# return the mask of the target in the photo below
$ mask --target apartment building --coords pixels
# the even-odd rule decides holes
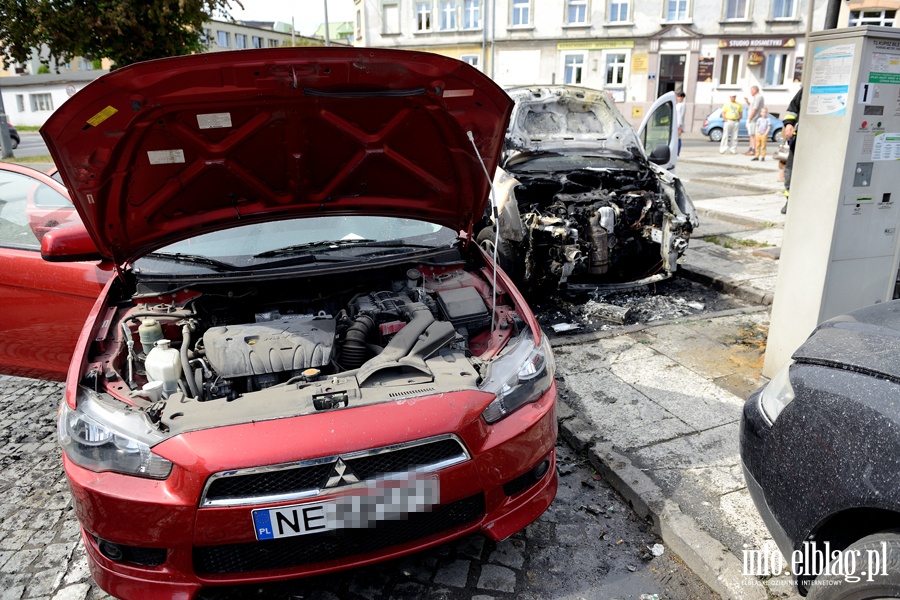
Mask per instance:
[[[14,125],[41,126],[52,113],[57,108],[78,90],[108,71],[111,65],[108,59],[87,60],[78,56],[63,64],[50,63],[49,67],[42,68],[39,51],[35,48],[29,61],[10,66],[8,70],[0,71],[0,95],[8,118]],[[292,45],[324,45],[322,40],[292,34],[291,24],[278,22],[241,21],[236,22],[213,20],[202,25],[209,52],[255,48],[269,48]],[[48,53],[45,47],[42,51],[45,58]],[[345,43],[340,40],[332,43]]]
[[[812,30],[823,29],[826,0],[354,0],[356,10],[355,45],[424,50],[461,59],[484,71],[504,87],[535,84],[572,84],[609,90],[624,114],[636,122],[653,100],[666,91],[683,89],[687,95],[689,129],[696,130],[710,111],[722,105],[730,94],[747,97],[751,86],[759,86],[771,111],[782,112],[800,85],[810,1],[814,1]],[[860,4],[894,2],[899,0],[862,0]]]

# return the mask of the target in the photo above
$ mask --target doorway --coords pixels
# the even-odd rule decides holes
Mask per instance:
[[[684,85],[687,60],[687,54],[661,54],[659,57],[659,67],[657,97],[661,96],[667,92],[682,89]]]

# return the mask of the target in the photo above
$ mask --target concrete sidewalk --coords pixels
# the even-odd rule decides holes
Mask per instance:
[[[613,331],[553,338],[560,388],[560,432],[574,447],[587,449],[594,465],[656,529],[666,545],[723,598],[797,598],[788,578],[764,579],[743,576],[743,549],[760,549],[771,540],[745,488],[738,449],[739,418],[745,397],[763,382],[759,379],[777,270],[782,227],[783,185],[776,181],[777,162],[750,162],[746,155],[718,155],[717,145],[710,144],[710,151],[683,152],[679,160],[686,163],[707,161],[741,168],[737,175],[729,168],[728,182],[736,187],[734,196],[695,202],[702,221],[734,223],[742,227],[719,227],[721,235],[698,231],[707,241],[694,237],[685,256],[682,274],[742,298],[756,306]]]

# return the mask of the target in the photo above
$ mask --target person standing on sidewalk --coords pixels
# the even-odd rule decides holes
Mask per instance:
[[[736,94],[730,94],[730,100],[723,105],[722,112],[724,123],[724,127],[723,136],[720,145],[720,154],[723,154],[728,149],[732,154],[736,154],[739,125],[743,110],[743,106],[736,101]]]
[[[750,89],[751,99],[745,98],[745,102],[749,104],[748,112],[747,125],[749,136],[749,149],[745,154],[752,155],[756,154],[755,141],[756,143],[756,129],[755,131],[756,120],[760,117],[760,113],[764,106],[764,97],[759,92],[758,86],[752,86]]]
[[[754,124],[756,133],[755,155],[752,161],[765,161],[768,137],[771,133],[772,123],[768,116],[768,112],[766,108],[762,108],[759,117]]]
[[[795,150],[797,129],[799,122],[800,107],[802,99],[802,87],[795,95],[791,101],[783,118],[782,138],[788,141],[789,147],[789,152],[785,168],[785,173],[784,178],[786,202],[781,211],[782,215],[787,213],[788,204]]]
[[[679,157],[682,146],[682,139],[681,139],[684,127],[684,122],[686,109],[685,100],[686,94],[680,89],[676,94],[676,104],[675,108],[676,114],[676,121],[678,136],[678,143],[677,154]]]

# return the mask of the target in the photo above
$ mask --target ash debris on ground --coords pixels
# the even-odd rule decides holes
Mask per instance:
[[[698,283],[678,278],[649,286],[645,286],[625,292],[594,292],[574,297],[559,295],[534,300],[531,304],[543,330],[560,335],[610,330],[628,325],[674,319],[692,315],[743,307],[748,305],[731,296],[719,293]]]

